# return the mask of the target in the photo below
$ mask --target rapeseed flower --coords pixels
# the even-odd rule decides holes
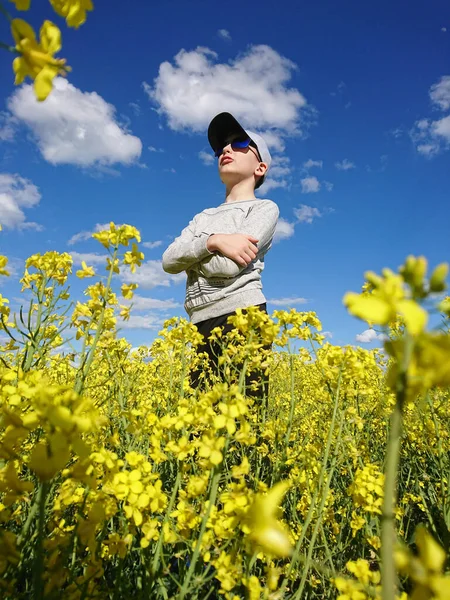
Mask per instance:
[[[58,27],[50,21],[45,20],[40,30],[40,41],[38,42],[33,28],[25,21],[21,19],[13,19],[11,23],[11,29],[16,45],[16,49],[20,55],[13,62],[13,69],[16,75],[15,84],[20,85],[26,77],[30,77],[34,82],[34,90],[36,97],[39,101],[44,101],[52,90],[53,80],[57,75],[64,75],[70,68],[66,66],[66,59],[57,59],[53,56],[61,49],[61,33]]]
[[[287,557],[291,554],[292,548],[288,533],[278,520],[279,504],[289,488],[291,487],[291,483],[286,481],[277,483],[266,495],[259,494],[256,496],[247,514],[248,519],[247,523],[250,530],[249,536],[254,543],[259,546],[267,553],[273,556]]]
[[[65,18],[68,26],[76,29],[86,21],[86,12],[94,10],[93,4],[91,0],[49,0],[56,13]]]

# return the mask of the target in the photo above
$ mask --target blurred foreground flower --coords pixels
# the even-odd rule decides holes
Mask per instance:
[[[418,548],[418,556],[414,556],[409,549],[400,546],[395,553],[395,560],[397,568],[401,573],[410,577],[415,584],[414,590],[411,596],[411,600],[427,600],[433,598],[441,600],[448,600],[450,597],[450,576],[444,576],[442,572],[444,564],[446,560],[446,553],[423,526],[418,526],[416,533],[416,544]]]
[[[371,293],[365,292],[361,294],[349,292],[344,297],[344,303],[351,314],[366,321],[371,325],[375,324],[384,326],[396,320],[397,315],[401,315],[408,330],[414,335],[423,331],[427,323],[428,316],[425,310],[414,300],[406,297],[403,278],[388,269],[383,269],[383,278],[371,272],[366,272],[365,276],[374,289]]]
[[[30,0],[10,0],[10,2],[14,3],[17,10],[21,11],[25,11],[29,10],[30,6]]]
[[[277,520],[278,514],[280,511],[279,506],[283,497],[291,485],[290,482],[278,482],[266,495],[257,494],[253,503],[248,512],[248,525],[250,529],[249,538],[265,552],[273,556],[280,557],[288,557],[292,552],[292,547],[288,533],[281,523]]]
[[[93,5],[91,0],[49,0],[56,13],[65,18],[66,18],[66,22],[69,27],[77,28],[86,21],[86,11],[93,11]]]
[[[71,69],[65,65],[65,59],[57,59],[53,57],[61,48],[61,33],[58,27],[48,20],[44,21],[40,31],[40,41],[38,42],[33,28],[25,21],[21,19],[13,19],[11,23],[11,29],[16,45],[16,50],[21,54],[13,60],[13,69],[16,75],[15,84],[20,85],[27,76],[34,80],[34,89],[36,97],[40,101],[45,100],[51,91],[54,78],[58,75],[63,75]]]

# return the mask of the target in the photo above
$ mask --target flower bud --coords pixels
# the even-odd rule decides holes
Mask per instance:
[[[431,292],[443,292],[446,288],[446,278],[448,274],[449,268],[448,263],[441,263],[434,269],[430,277],[429,284],[429,288]]]

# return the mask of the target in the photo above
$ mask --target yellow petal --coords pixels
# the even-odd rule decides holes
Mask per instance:
[[[446,559],[446,553],[423,526],[418,526],[416,532],[416,543],[419,550],[420,559],[422,563],[429,571],[440,572]]]
[[[36,77],[34,83],[34,89],[36,97],[38,101],[43,101],[47,98],[51,91],[53,86],[53,81],[54,77],[58,74],[58,68],[48,65],[42,69]]]
[[[270,555],[278,557],[288,557],[292,552],[292,546],[289,539],[288,533],[278,524],[275,522],[262,529],[253,531],[252,530],[251,537],[255,543]]]
[[[13,69],[15,73],[15,85],[19,85],[23,82],[25,78],[29,73],[27,65],[25,61],[22,57],[16,57],[13,62]]]
[[[351,314],[364,320],[375,324],[386,325],[392,317],[392,308],[386,301],[373,295],[365,296],[353,293],[347,293],[344,297],[343,301]]]
[[[268,518],[275,516],[279,511],[279,507],[284,496],[292,484],[288,481],[281,481],[274,485],[265,496],[260,498],[259,508],[261,512],[261,517]]]
[[[412,300],[402,300],[397,303],[397,310],[403,317],[405,321],[405,325],[412,335],[417,335],[423,331],[428,321],[428,314],[422,307]]]
[[[11,31],[17,45],[24,38],[30,39],[36,41],[36,36],[34,30],[27,22],[22,19],[13,19],[11,22]]]
[[[50,21],[46,20],[43,24],[40,30],[40,43],[43,50],[51,55],[53,55],[58,52],[61,48],[61,33],[58,27]]]
[[[21,11],[25,11],[29,10],[30,4],[30,0],[9,0],[14,3],[17,10]]]

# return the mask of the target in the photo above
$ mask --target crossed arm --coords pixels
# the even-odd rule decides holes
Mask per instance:
[[[229,278],[237,276],[247,265],[241,265],[221,253],[211,252],[207,247],[207,241],[211,234],[203,233],[195,236],[195,217],[189,224],[166,250],[163,255],[162,260],[164,271],[174,274],[192,268],[196,268],[200,274],[207,278]],[[258,256],[265,254],[269,248],[273,238],[279,214],[278,206],[274,203],[261,201],[255,204],[243,223],[241,230],[235,233],[246,234],[258,239]]]

